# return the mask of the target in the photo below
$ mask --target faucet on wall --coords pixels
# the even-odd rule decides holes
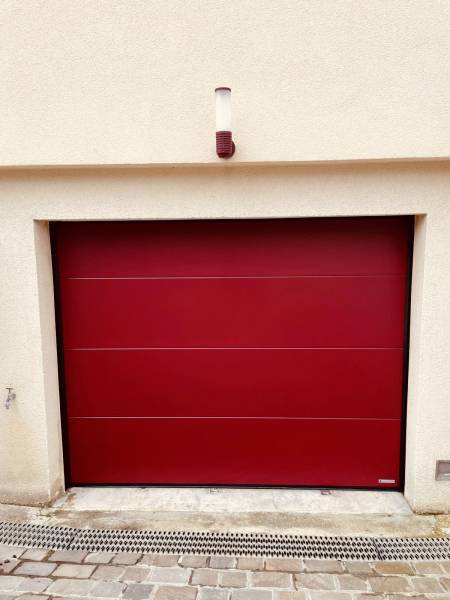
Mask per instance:
[[[8,411],[10,407],[12,402],[14,401],[16,397],[16,393],[14,392],[12,387],[8,387],[5,389],[9,391],[8,392],[5,402],[5,407]]]

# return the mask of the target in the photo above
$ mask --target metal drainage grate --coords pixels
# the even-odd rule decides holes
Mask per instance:
[[[376,538],[375,541],[381,560],[397,560],[401,558],[404,560],[448,560],[450,557],[450,538]]]
[[[69,548],[71,542],[80,530],[80,529],[68,527],[54,527],[24,523],[0,522],[0,543],[25,547],[39,547],[53,549],[65,549]]]
[[[41,547],[49,549],[124,552],[215,555],[220,556],[254,556],[327,559],[368,560],[417,560],[450,559],[450,538],[385,538],[287,535],[277,535],[250,533],[174,532],[88,529],[17,523],[0,522],[0,543],[26,547]]]
[[[188,554],[244,556],[331,558],[354,559],[363,558],[370,559],[379,557],[374,544],[369,538],[352,538],[251,534],[196,532],[165,532],[100,530],[82,530],[79,536],[72,540],[71,549],[123,552],[128,551],[152,553]]]

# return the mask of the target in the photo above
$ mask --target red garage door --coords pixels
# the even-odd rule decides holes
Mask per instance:
[[[53,225],[54,252],[56,256],[67,425],[67,456],[72,484],[207,484],[385,487],[399,487],[401,450],[403,378],[405,355],[405,318],[412,219],[394,218],[187,221],[110,223],[61,223]]]

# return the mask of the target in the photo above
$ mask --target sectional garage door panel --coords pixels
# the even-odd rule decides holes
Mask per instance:
[[[67,325],[65,337],[67,345],[72,348],[211,347],[288,347],[334,347],[338,348],[373,347],[403,347],[403,322],[397,318],[404,308],[405,276],[344,276],[340,277],[237,278],[129,279],[65,279],[62,285],[64,295],[67,299],[64,309]]]
[[[53,225],[54,250],[57,258],[71,483],[285,485],[375,487],[397,487],[399,480],[405,325],[412,220],[406,217],[385,218],[111,223],[62,223]]]
[[[372,350],[284,349],[199,349],[194,352],[187,349],[146,349],[137,351],[119,350],[68,351],[66,363],[66,388],[69,416],[74,417],[122,416],[124,411],[124,398],[133,398],[132,402],[127,403],[127,416],[163,417],[167,415],[197,417],[268,417],[272,416],[322,418],[368,418],[401,419],[401,407],[403,351],[399,349],[387,350]]]
[[[58,223],[58,234],[64,241],[64,252],[59,255],[60,268],[66,277],[148,277],[224,276],[355,275],[406,274],[408,253],[409,219],[371,217],[346,219],[282,219],[278,220],[198,221],[118,222]]]
[[[198,485],[201,472],[201,483],[245,485],[251,484],[270,485],[298,485],[307,482],[307,486],[355,486],[374,487],[374,477],[394,480],[398,479],[398,461],[391,456],[400,454],[400,425],[398,420],[338,420],[250,419],[162,419],[155,421],[151,419],[73,419],[70,423],[71,455],[73,463],[73,481],[95,481],[100,484],[115,481],[142,481],[143,473],[148,473],[151,464],[152,483]],[[392,483],[383,487],[396,487]]]

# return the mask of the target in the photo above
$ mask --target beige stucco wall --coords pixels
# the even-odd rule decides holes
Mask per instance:
[[[405,494],[417,510],[450,510],[450,482],[434,482],[435,459],[450,459],[450,316],[447,306],[450,293],[450,175],[449,164],[436,159],[450,157],[450,3],[446,0],[257,0],[82,0],[2,1],[0,11],[0,181],[0,502],[45,503],[63,488],[63,478],[51,268],[47,221],[56,219],[136,219],[281,217],[404,214],[422,215],[417,219],[413,287],[412,329]],[[220,163],[214,152],[214,89],[219,84],[233,87],[233,128],[238,151],[230,161]],[[2,408],[7,384],[14,385],[18,398],[9,412]],[[49,171],[25,167],[51,165]],[[89,167],[69,170],[70,165]]]
[[[214,150],[214,87],[227,84],[233,88],[234,131],[238,148],[234,161],[255,163],[388,158],[439,157],[450,156],[450,1],[444,0],[79,0],[2,0],[0,8],[0,165],[157,164],[198,164],[218,162]]]
[[[0,395],[0,501],[19,503],[45,503],[63,487],[52,283],[47,221],[62,219],[162,219],[280,217],[410,214],[422,215],[417,219],[415,247],[406,463],[406,497],[417,511],[450,511],[450,482],[434,482],[435,459],[450,459],[450,312],[447,307],[450,294],[450,212],[448,208],[450,193],[450,171],[448,163],[323,165],[317,166],[153,169],[149,168],[4,171],[0,176],[0,314]],[[3,407],[6,383],[13,385],[18,398],[8,412]]]

